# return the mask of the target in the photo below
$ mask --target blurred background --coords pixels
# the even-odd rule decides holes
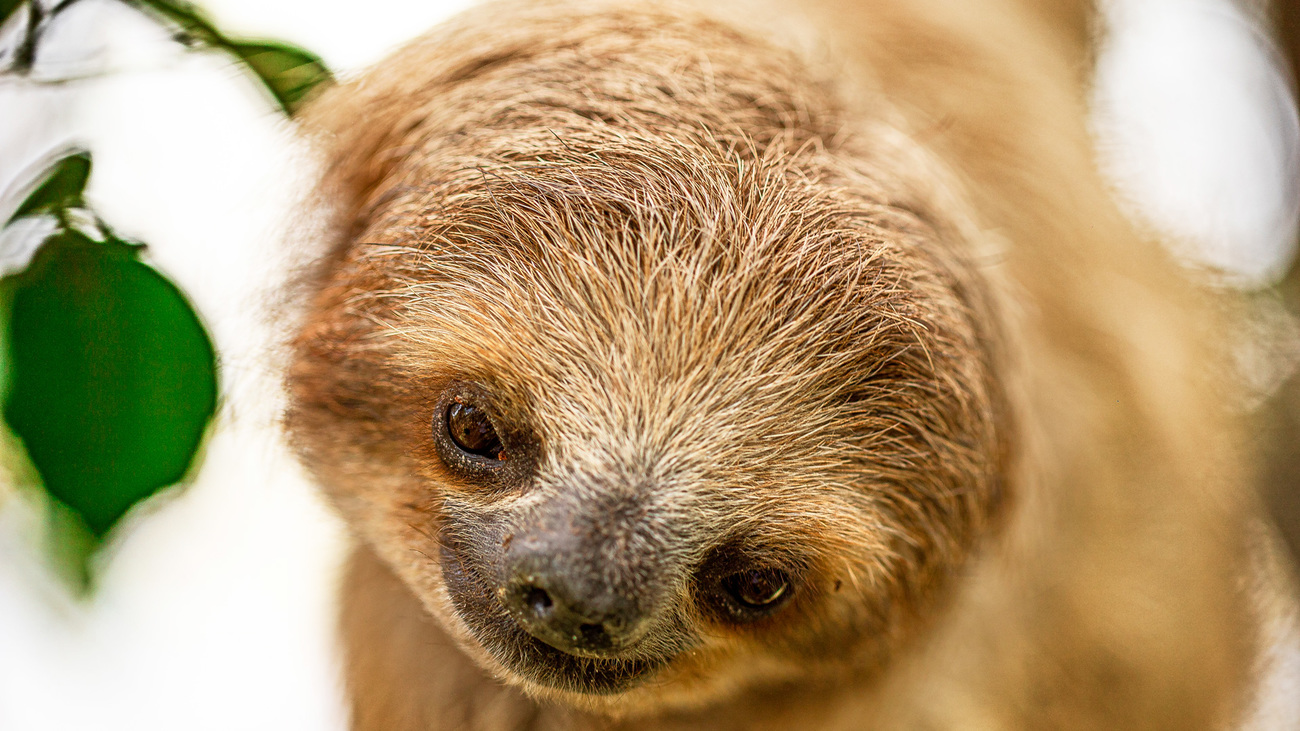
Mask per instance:
[[[285,277],[314,255],[309,246],[285,246],[286,231],[311,225],[301,204],[312,177],[312,161],[266,89],[226,54],[188,51],[163,26],[117,0],[78,0],[47,27],[28,75],[0,74],[0,221],[15,210],[53,154],[74,146],[91,150],[95,162],[85,199],[120,236],[149,243],[144,259],[183,290],[206,326],[218,354],[221,389],[216,415],[188,485],[142,502],[111,530],[93,561],[94,591],[80,596],[52,564],[47,507],[29,487],[23,465],[0,456],[0,729],[343,729],[346,722],[333,641],[333,586],[343,553],[343,533],[287,454],[275,424],[282,405],[273,343],[278,323],[268,312]],[[1300,380],[1294,375],[1300,340],[1287,312],[1300,305],[1300,280],[1293,267],[1300,202],[1300,131],[1285,54],[1296,50],[1274,40],[1271,27],[1289,28],[1294,43],[1300,12],[1292,0],[1274,6],[1255,0],[1113,0],[1105,5],[1110,31],[1098,67],[1094,120],[1101,161],[1133,214],[1163,233],[1186,261],[1222,271],[1221,284],[1250,291],[1256,329],[1237,334],[1242,361],[1256,391],[1261,438],[1269,442],[1269,499],[1290,537],[1300,536]],[[386,52],[469,3],[464,0],[370,0],[363,9],[304,0],[204,0],[202,8],[231,37],[275,39],[311,50],[341,77],[380,61]],[[0,275],[18,271],[31,259],[32,233],[7,229],[0,237]],[[20,45],[21,22],[0,27],[0,49]]]

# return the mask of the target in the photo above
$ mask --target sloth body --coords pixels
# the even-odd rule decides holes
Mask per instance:
[[[1082,3],[870,1],[808,8],[845,47],[833,65],[790,49],[801,35],[679,8],[629,2],[500,4],[479,8],[317,100],[307,118],[328,159],[324,187],[337,237],[295,348],[288,424],[300,454],[356,533],[357,545],[342,590],[347,673],[356,729],[673,728],[1223,728],[1245,710],[1258,624],[1241,587],[1248,554],[1243,472],[1224,388],[1209,388],[1211,307],[1117,211],[1091,162],[1084,110],[1087,9]]]

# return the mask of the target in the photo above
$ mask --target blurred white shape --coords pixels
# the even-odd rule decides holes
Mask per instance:
[[[0,231],[0,278],[26,269],[35,253],[48,236],[56,231],[59,223],[51,216],[22,218]]]
[[[1113,0],[1105,5],[1111,28],[1097,68],[1095,115],[1102,160],[1120,190],[1163,233],[1172,237],[1177,252],[1191,261],[1223,270],[1237,285],[1267,285],[1283,273],[1293,256],[1300,211],[1300,121],[1278,59],[1267,51],[1267,40],[1236,4],[1226,0]]]
[[[319,54],[328,67],[345,76],[379,61],[401,45],[455,13],[474,4],[474,0],[368,0],[364,3],[319,3],[297,0],[268,3],[263,0],[216,0],[202,4],[213,16],[219,27],[233,35],[252,38],[267,38],[294,43]]]
[[[30,75],[35,79],[53,81],[99,76],[126,71],[156,68],[175,60],[184,51],[179,45],[170,42],[171,32],[158,23],[144,22],[140,11],[115,0],[75,0],[76,7],[60,14],[45,30],[37,47],[36,63]]]
[[[227,425],[219,428],[208,446],[208,460],[199,480],[183,494],[166,498],[130,518],[93,603],[84,607],[71,601],[18,538],[21,502],[10,501],[0,524],[0,578],[0,727],[16,731],[91,729],[266,729],[343,730],[345,724],[332,641],[333,611],[329,598],[339,556],[336,528],[278,447],[273,433]]]

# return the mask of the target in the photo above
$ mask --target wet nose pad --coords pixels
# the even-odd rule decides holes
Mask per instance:
[[[605,593],[601,598],[577,596],[571,581],[567,581],[557,572],[522,569],[514,572],[500,592],[503,604],[523,629],[536,638],[558,649],[573,654],[600,657],[616,655],[640,639],[646,623],[631,601]]]

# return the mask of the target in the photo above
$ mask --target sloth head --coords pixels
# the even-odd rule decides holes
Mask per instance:
[[[289,424],[299,450],[359,537],[388,564],[443,627],[488,671],[533,693],[601,708],[701,702],[745,687],[876,668],[923,620],[1002,502],[1000,410],[976,300],[950,224],[930,211],[891,168],[888,135],[847,135],[835,109],[785,54],[701,21],[624,15],[585,50],[581,22],[521,23],[510,37],[445,34],[389,62],[414,77],[342,87],[323,100],[345,233],[296,345]],[[707,63],[680,60],[702,43],[711,48]],[[875,163],[845,163],[849,144]]]

